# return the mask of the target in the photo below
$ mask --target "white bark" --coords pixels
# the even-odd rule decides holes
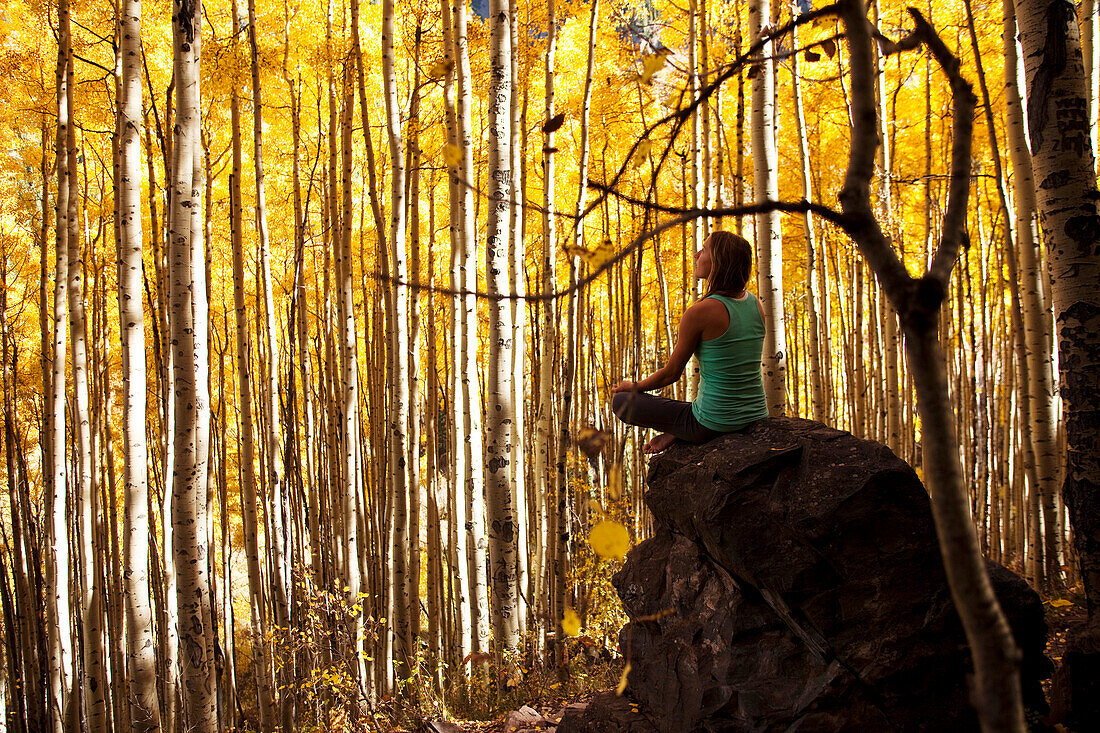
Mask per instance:
[[[390,479],[392,483],[393,531],[392,548],[394,607],[393,629],[395,658],[404,677],[413,662],[416,651],[409,633],[410,613],[420,611],[410,595],[407,581],[408,547],[411,535],[408,523],[409,490],[406,441],[409,415],[409,376],[408,341],[409,301],[408,288],[402,284],[407,282],[405,156],[394,62],[394,0],[383,0],[382,23],[382,72],[392,177],[389,237],[392,248],[392,276],[396,279],[394,331],[390,341],[394,364],[391,382],[390,437]]]
[[[514,651],[518,645],[518,624],[516,614],[516,550],[518,529],[514,515],[513,490],[509,467],[511,448],[514,441],[514,417],[512,359],[511,307],[506,299],[492,297],[509,291],[508,227],[511,189],[511,172],[509,162],[510,99],[513,92],[511,74],[509,10],[507,0],[490,0],[490,81],[489,94],[488,217],[486,241],[487,280],[490,297],[486,438],[487,496],[493,632],[498,653]]]
[[[774,211],[756,215],[756,243],[759,296],[764,309],[766,333],[763,351],[763,378],[770,416],[783,415],[786,409],[786,345],[783,298],[782,244],[779,212]],[[761,58],[756,63],[759,70],[752,79],[752,152],[754,171],[754,195],[757,202],[778,199],[777,154],[774,132],[775,124],[773,42],[767,41],[762,45]],[[752,0],[749,5],[750,40],[753,44],[760,40],[770,19],[770,0]]]
[[[486,566],[488,545],[486,536],[482,424],[478,384],[477,335],[477,271],[474,206],[472,191],[473,173],[471,77],[464,0],[454,0],[452,7],[455,29],[454,34],[457,90],[456,102],[457,141],[461,154],[458,176],[461,188],[458,215],[461,230],[463,302],[461,352],[461,376],[464,412],[463,421],[466,474],[463,481],[468,512],[467,537],[472,585],[470,601],[474,631],[474,651],[487,652],[489,644],[489,620]]]
[[[72,668],[68,526],[65,508],[68,478],[65,435],[66,417],[66,336],[68,269],[70,182],[76,171],[70,171],[67,152],[68,129],[72,122],[72,80],[69,74],[69,60],[72,54],[68,0],[61,0],[58,6],[58,57],[56,73],[57,105],[56,162],[57,181],[55,271],[53,314],[53,359],[48,412],[49,433],[47,454],[49,477],[47,484],[47,529],[50,547],[47,553],[46,583],[49,660],[49,717],[54,731],[61,733],[65,724],[65,710],[71,690]]]
[[[195,175],[199,142],[200,108],[199,76],[201,12],[201,0],[175,0],[173,18],[173,39],[177,113],[174,137],[169,235],[171,331],[174,354],[174,469],[172,479],[173,558],[177,584],[176,603],[180,621],[181,680],[184,693],[181,723],[189,730],[212,733],[216,728],[216,697],[210,672],[213,661],[213,629],[208,626],[209,589],[205,514],[208,464],[209,402],[205,268],[202,245],[200,193],[201,175]]]

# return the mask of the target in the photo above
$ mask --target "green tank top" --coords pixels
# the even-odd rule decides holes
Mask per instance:
[[[692,403],[693,416],[704,426],[719,432],[734,432],[769,414],[762,381],[761,364],[765,329],[755,295],[748,293],[744,299],[738,300],[719,295],[707,296],[723,302],[729,315],[728,329],[718,338],[701,341],[695,352],[701,372],[698,395]]]

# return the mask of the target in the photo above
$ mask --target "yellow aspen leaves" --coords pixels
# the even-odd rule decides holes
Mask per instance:
[[[642,166],[647,161],[653,145],[649,139],[642,139],[637,146],[632,163],[635,168]]]
[[[566,607],[561,623],[562,630],[568,637],[575,637],[579,635],[581,626],[580,618],[572,607]]]
[[[619,681],[616,687],[616,695],[621,696],[625,690],[628,682],[628,676],[631,670],[631,666],[628,660],[625,665]]]
[[[461,149],[456,145],[448,143],[443,147],[443,156],[446,166],[450,168],[456,168],[461,161],[462,157]]]
[[[589,543],[595,553],[602,558],[606,559],[613,558],[621,558],[625,556],[630,547],[630,540],[629,531],[621,524],[612,520],[605,519],[593,526],[589,535]]]

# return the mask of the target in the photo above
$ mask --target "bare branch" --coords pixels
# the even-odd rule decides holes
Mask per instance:
[[[776,211],[788,213],[803,213],[810,211],[819,215],[847,231],[850,224],[846,216],[827,207],[806,201],[764,201],[758,203],[734,207],[684,210],[680,215],[644,231],[613,256],[595,268],[573,286],[547,292],[530,292],[524,295],[511,292],[505,293],[489,293],[485,291],[433,286],[423,282],[402,281],[390,275],[376,271],[368,274],[373,280],[404,286],[422,292],[429,292],[450,296],[464,296],[471,295],[477,298],[494,301],[507,300],[530,302],[552,301],[561,298],[590,284],[614,266],[624,260],[648,240],[670,229],[700,217],[721,218],[752,215]]]
[[[631,204],[644,207],[648,210],[662,213],[710,217],[724,215],[715,213],[727,210],[725,209],[697,208],[678,207],[645,201],[613,189],[589,177],[588,186]],[[844,214],[822,204],[804,200],[798,201],[765,201],[758,205],[772,205],[769,211],[773,210],[788,213],[813,213],[846,231],[850,223]],[[761,213],[756,211],[751,213]]]
[[[973,118],[976,101],[971,85],[960,73],[960,61],[946,46],[932,27],[916,8],[909,7],[916,26],[914,35],[919,34],[949,80],[952,92],[953,106],[951,171],[946,211],[944,215],[942,236],[931,263],[928,274],[940,282],[945,290],[961,246],[966,237],[965,225],[970,183],[970,157],[972,145]]]

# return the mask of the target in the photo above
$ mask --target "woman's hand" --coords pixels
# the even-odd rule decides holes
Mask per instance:
[[[635,382],[628,380],[623,380],[617,385],[611,388],[611,394],[622,392],[631,392],[638,391]]]

